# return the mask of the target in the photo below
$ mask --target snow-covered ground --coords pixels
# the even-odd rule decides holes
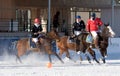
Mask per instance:
[[[79,54],[78,56],[75,52],[71,51],[71,55],[74,60],[76,60],[76,62],[69,60],[63,56],[63,58],[64,64],[63,64],[54,56],[52,56],[53,62],[52,66],[51,68],[47,68],[46,64],[48,63],[48,59],[47,55],[40,55],[36,53],[31,53],[27,55],[26,55],[21,58],[23,63],[16,62],[16,57],[14,55],[10,55],[10,56],[6,53],[0,56],[0,76],[120,76],[120,44],[120,39],[118,38],[114,38],[110,40],[110,44],[108,48],[108,57],[106,59],[106,64],[103,64],[101,60],[100,63],[102,64],[97,64],[96,62],[92,61],[92,64],[89,64],[87,60],[85,59],[84,55],[82,55],[84,60],[83,61],[81,64],[79,60]],[[95,50],[95,51],[97,55],[97,59],[99,59],[101,57],[99,51]]]

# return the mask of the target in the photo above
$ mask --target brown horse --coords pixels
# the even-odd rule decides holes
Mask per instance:
[[[100,40],[100,48],[99,49],[102,56],[103,63],[106,63],[105,58],[107,55],[107,48],[109,44],[108,41],[109,43],[109,38],[112,37],[116,36],[115,35],[115,34],[109,25],[110,24],[105,24],[101,34],[102,40]]]
[[[24,38],[17,41],[16,47],[18,52],[17,53],[17,60],[18,58],[20,62],[22,62],[20,58],[20,57],[26,53],[28,51],[40,52],[43,51],[48,54],[49,58],[49,61],[52,62],[51,58],[51,54],[55,54],[53,55],[57,56],[58,59],[63,63],[62,59],[61,59],[57,53],[52,51],[51,46],[52,48],[51,43],[51,41],[54,39],[52,39],[48,36],[47,35],[43,38],[40,38],[39,41],[41,44],[36,48],[31,48],[30,45],[30,38]],[[48,34],[52,32],[53,31],[49,32]]]
[[[109,37],[114,37],[115,34],[109,25],[110,24],[104,24],[103,30],[102,31],[100,35],[99,33],[99,49],[102,56],[102,60],[104,64],[106,61],[105,62],[105,57],[107,54],[107,49],[108,45]],[[95,52],[92,54],[91,50],[93,49],[91,48],[95,48],[95,45],[92,43],[87,43],[86,41],[87,35],[90,33],[81,33],[83,34],[79,35],[78,39],[80,40],[80,45],[81,49],[79,50],[85,51],[86,50],[92,55],[94,55],[93,58],[94,60],[95,56]],[[91,46],[92,44],[92,47]]]
[[[90,60],[89,56],[86,54],[86,50],[87,46],[86,44],[83,49],[82,45],[78,44],[76,44],[76,42],[69,42],[69,36],[64,36],[60,37],[57,32],[54,31],[50,33],[52,34],[50,35],[49,36],[56,39],[56,42],[59,49],[59,54],[61,57],[63,53],[66,53],[66,58],[67,56],[70,60],[71,59],[70,55],[68,49],[69,51],[69,49],[77,52],[80,51],[84,53],[87,58],[87,59],[89,62],[90,63],[91,63]],[[97,59],[96,60],[95,52],[91,49],[90,48],[89,52],[93,57],[94,60],[98,63],[99,63]],[[79,40],[77,41],[76,39],[77,43],[79,42]],[[81,60],[81,55],[80,58]],[[85,49],[84,50],[84,48],[85,48]],[[89,49],[89,48],[88,47],[88,49]]]

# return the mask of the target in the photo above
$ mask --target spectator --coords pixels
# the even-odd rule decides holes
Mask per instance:
[[[58,30],[58,28],[60,24],[59,23],[59,19],[60,13],[61,12],[57,11],[53,18],[53,30],[54,28],[57,32]]]

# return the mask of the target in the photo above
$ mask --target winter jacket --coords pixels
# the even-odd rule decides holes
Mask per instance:
[[[41,25],[37,27],[34,25],[32,29],[32,37],[38,37],[39,34],[35,35],[33,34],[36,33],[41,32],[43,30]]]
[[[101,27],[103,23],[100,18],[97,18],[94,20],[89,19],[87,23],[86,30],[90,32],[93,31],[98,31],[100,29],[98,29],[100,25]]]
[[[80,30],[85,29],[85,24],[83,20],[81,20],[78,24],[77,22],[73,23],[73,27],[72,29],[73,33],[75,31],[82,31]]]

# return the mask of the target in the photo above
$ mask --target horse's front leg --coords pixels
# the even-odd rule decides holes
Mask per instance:
[[[16,57],[16,63],[18,59],[21,64],[22,62],[19,56],[17,54]]]
[[[102,56],[102,59],[103,63],[106,63],[106,59],[105,61],[106,57],[106,49],[102,49],[101,47],[100,52]]]
[[[105,57],[106,59],[108,55],[107,54],[107,49],[105,49]]]
[[[64,63],[60,56],[55,52],[53,52],[54,55],[63,63]]]
[[[81,56],[82,52],[80,51],[78,51],[77,54],[79,54],[80,64],[83,60],[82,55]]]
[[[95,60],[98,64],[99,62],[96,58],[96,56],[95,51],[93,51],[89,46],[88,51],[93,58],[93,60]]]

